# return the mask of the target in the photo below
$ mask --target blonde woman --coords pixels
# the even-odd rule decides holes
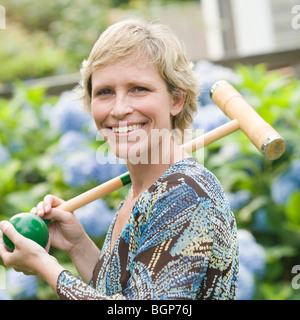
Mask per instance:
[[[110,26],[100,37],[94,46],[89,57],[82,65],[82,82],[77,91],[93,117],[97,127],[118,157],[125,159],[130,175],[132,185],[126,197],[121,203],[109,229],[101,252],[84,231],[74,214],[54,208],[64,201],[52,195],[48,195],[31,211],[43,218],[54,220],[49,226],[51,245],[64,251],[70,256],[81,278],[76,278],[43,249],[35,243],[19,235],[8,222],[1,222],[1,229],[15,242],[15,250],[10,254],[0,242],[0,254],[6,264],[28,273],[37,274],[46,280],[61,299],[234,299],[236,294],[238,266],[238,248],[236,238],[236,222],[222,188],[216,177],[195,159],[183,152],[170,133],[175,130],[183,137],[185,129],[189,128],[197,107],[198,87],[191,63],[187,60],[183,46],[170,29],[164,25],[135,20],[126,20]]]

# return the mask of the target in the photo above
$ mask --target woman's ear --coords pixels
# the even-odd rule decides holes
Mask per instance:
[[[182,91],[178,93],[176,93],[174,94],[173,99],[173,104],[170,112],[172,116],[176,116],[182,109],[184,105],[186,97],[186,93]]]

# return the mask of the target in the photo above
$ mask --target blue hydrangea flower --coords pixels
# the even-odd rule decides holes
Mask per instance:
[[[56,164],[62,167],[63,171],[63,179],[66,184],[74,187],[83,185],[91,181],[102,183],[111,179],[127,171],[127,168],[125,162],[119,159],[114,160],[113,158],[102,155],[97,154],[92,148],[82,146],[82,150],[74,152],[69,152],[68,154],[58,153],[54,156],[54,160]],[[99,159],[103,157],[102,161]],[[70,147],[71,149],[74,147]]]
[[[0,140],[0,164],[4,164],[8,162],[10,159],[10,155],[8,149],[4,146],[2,144]]]
[[[83,185],[91,181],[96,180],[98,167],[95,154],[92,150],[86,150],[79,152],[74,153],[68,156],[62,164],[63,172],[63,179],[66,184],[70,186],[78,186]]]
[[[14,269],[9,269],[6,274],[7,291],[16,299],[32,299],[36,297],[36,293],[38,286],[38,282],[36,276],[32,275],[25,275],[24,273],[15,271]]]
[[[71,130],[72,131],[68,131],[61,136],[58,142],[58,144],[60,151],[65,153],[68,154],[74,152],[79,151],[89,143],[87,136],[82,133],[77,131]]]
[[[261,278],[264,276],[266,265],[266,255],[263,247],[257,243],[253,235],[248,231],[243,229],[239,229],[237,234],[238,238],[239,246],[239,259],[240,263],[244,265],[251,272]]]
[[[294,191],[299,190],[300,190],[300,160],[295,160],[297,161],[292,162],[289,169],[276,178],[273,183],[271,189],[271,197],[273,201],[277,204],[285,204],[288,200],[290,196]]]
[[[227,192],[226,194],[230,204],[233,211],[236,211],[242,208],[251,198],[251,193],[250,191],[245,189],[246,190],[240,190],[234,193],[232,192]]]
[[[102,183],[107,181],[117,176],[122,173],[119,173],[118,169],[119,169],[122,167],[118,164],[111,163],[107,163],[101,164],[97,163],[97,165],[95,171],[95,178],[97,182]]]
[[[205,133],[206,132],[215,129],[215,128],[228,122],[228,117],[224,114],[220,108],[219,108],[214,104],[209,104],[202,108],[199,108],[196,115],[195,116],[193,121],[192,126],[195,129],[203,129]]]
[[[262,208],[262,209],[257,210],[254,214],[252,227],[254,232],[261,233],[266,233],[270,232],[271,229],[268,221],[268,217],[266,209]]]
[[[83,105],[78,99],[72,91],[67,91],[62,93],[58,102],[53,108],[49,119],[51,126],[57,129],[60,133],[64,133],[73,130],[78,131],[82,131],[86,127],[90,125],[93,121],[91,115],[83,110]]]
[[[0,289],[0,300],[12,300],[11,296],[8,294],[8,292],[2,289]]]
[[[233,160],[237,158],[237,157],[241,152],[241,148],[239,144],[237,143],[226,143],[221,147],[219,153],[218,153],[220,160],[221,158],[224,163],[224,160],[227,161]]]
[[[75,211],[75,214],[78,219],[86,232],[90,237],[98,238],[104,236],[106,232],[114,217],[114,213],[108,208],[104,200],[99,199]]]
[[[194,70],[198,76],[199,81],[201,89],[200,95],[198,99],[201,106],[205,106],[213,103],[210,97],[210,91],[211,87],[216,81],[221,80],[226,80],[234,84],[240,82],[240,77],[232,69],[224,67],[223,66],[214,64],[206,60],[201,60],[195,64]]]
[[[241,263],[239,265],[239,277],[238,284],[236,300],[252,300],[254,295],[255,289],[255,285],[253,273]]]
[[[291,164],[291,165],[290,169],[295,177],[295,178],[300,184],[300,161],[299,159],[294,161]]]
[[[98,181],[106,181],[126,172],[128,171],[126,164],[124,160],[116,157],[112,152],[105,154],[101,152],[97,152],[96,157],[98,164],[99,164],[98,169]]]
[[[255,285],[254,276],[258,276],[260,279],[264,276],[266,265],[266,259],[265,252],[262,246],[257,243],[253,235],[248,231],[244,229],[238,229],[237,235],[239,246],[239,276],[237,294],[237,300],[249,300],[253,299],[254,294],[255,290]]]
[[[71,154],[75,153],[76,152],[80,152],[86,149],[88,144],[88,140],[86,136],[82,133],[77,131],[71,130],[72,131],[68,131],[61,136],[58,142],[58,147],[56,151],[54,152],[53,157],[53,162],[58,166],[63,167],[63,165],[67,158],[71,156]]]

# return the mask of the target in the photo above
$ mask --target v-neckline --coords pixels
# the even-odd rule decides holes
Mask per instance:
[[[132,185],[130,188],[126,196],[121,202],[119,206],[111,226],[111,228],[109,236],[109,252],[110,256],[112,256],[114,252],[117,245],[119,244],[120,238],[128,224],[132,216],[132,214],[139,200],[145,192],[151,189],[153,185],[157,183],[161,178],[163,176],[168,173],[168,172],[173,166],[177,165],[182,162],[187,160],[192,161],[196,159],[195,157],[188,157],[176,162],[165,171],[152,185],[140,194],[140,195],[135,201],[129,216],[127,220],[119,234],[113,246],[111,245],[112,237],[117,219],[119,215],[121,209],[132,189]]]
[[[121,236],[126,227],[129,222],[129,221],[132,216],[132,212],[133,212],[137,202],[139,198],[136,200],[133,206],[129,216],[123,227],[118,236],[113,246],[112,245],[112,238],[116,222],[122,207],[123,207],[123,205],[131,191],[132,187],[133,186],[131,186],[126,196],[121,202],[119,206],[113,221],[112,223],[110,232],[109,237],[109,251],[110,255],[113,255],[115,249],[119,242]]]

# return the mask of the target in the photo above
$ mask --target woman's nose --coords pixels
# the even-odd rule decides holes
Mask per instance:
[[[128,96],[121,94],[120,95],[116,95],[116,97],[111,110],[110,114],[116,118],[120,119],[124,118],[127,114],[129,114],[133,112],[133,108],[132,105],[131,100]]]

